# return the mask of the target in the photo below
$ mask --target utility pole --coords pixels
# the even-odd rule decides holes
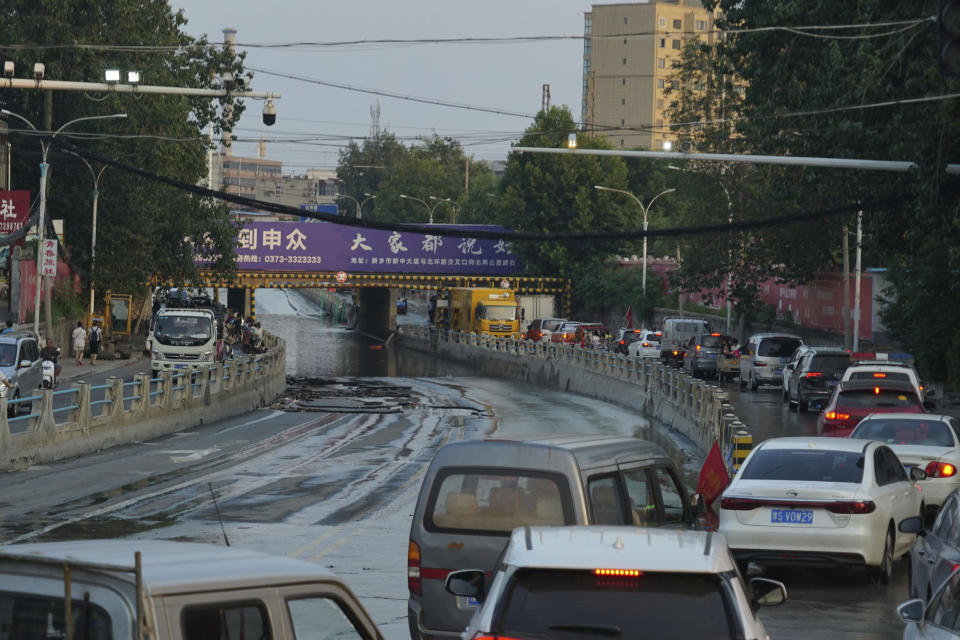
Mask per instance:
[[[844,341],[843,345],[845,350],[849,350],[850,346],[850,333],[849,280],[849,228],[844,224],[842,232],[843,272],[843,285],[842,308],[844,335]]]
[[[52,338],[53,327],[52,314],[52,292],[51,292],[53,280],[50,276],[43,276],[44,299],[45,313],[44,317],[46,329],[46,339]],[[43,124],[45,131],[53,131],[52,122],[52,91],[47,89],[44,93],[44,105]],[[42,249],[42,240],[45,236],[46,229],[42,230],[38,229],[38,238],[37,251],[39,256]],[[41,216],[37,223],[46,225],[47,221]],[[49,167],[46,181],[46,185],[49,186]],[[35,275],[39,278],[41,275],[39,272]],[[51,219],[48,214],[47,220]],[[41,263],[37,261],[38,266]]]

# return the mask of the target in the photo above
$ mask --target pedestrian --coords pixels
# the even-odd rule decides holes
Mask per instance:
[[[94,320],[89,333],[89,345],[91,361],[91,365],[95,365],[97,357],[102,341],[102,330],[99,324],[99,320]]]
[[[11,319],[7,319],[5,328],[1,331],[0,332],[0,333],[4,334],[13,332],[13,327],[14,323]]]
[[[77,366],[82,365],[82,360],[86,341],[87,333],[83,328],[83,323],[79,320],[71,335],[71,340],[75,355],[75,360]]]

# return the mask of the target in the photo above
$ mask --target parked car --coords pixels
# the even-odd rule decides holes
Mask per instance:
[[[33,396],[35,391],[42,385],[42,363],[37,338],[31,331],[18,331],[0,335],[0,373],[11,383],[10,388],[0,383],[0,397],[6,397],[8,401]],[[32,410],[32,402],[22,402],[8,406],[8,415],[29,414]]]
[[[755,561],[761,564],[805,564],[824,567],[865,567],[872,580],[885,583],[889,580],[895,560],[908,552],[915,535],[898,531],[897,524],[906,518],[920,514],[922,495],[914,483],[925,475],[922,469],[907,471],[890,448],[876,441],[830,438],[793,437],[767,439],[752,451],[720,499],[719,530],[725,537],[735,558],[741,562]]]
[[[918,534],[910,550],[910,568],[908,574],[909,594],[911,598],[922,598],[928,602],[936,590],[953,572],[960,564],[960,491],[954,490],[944,501],[932,525],[928,525],[919,516],[902,521],[898,527],[904,532]]]
[[[689,495],[671,458],[657,444],[628,437],[585,435],[572,435],[541,438],[461,441],[440,447],[426,472],[412,521],[408,549],[408,619],[411,638],[459,637],[477,605],[455,598],[444,590],[444,580],[452,570],[478,568],[491,572],[515,527],[602,524],[688,529],[695,521]]]
[[[933,391],[925,387],[918,374],[913,364],[913,357],[906,353],[895,353],[871,352],[867,353],[855,352],[851,354],[851,364],[844,373],[843,380],[880,380],[903,381],[908,382],[913,385],[919,397],[925,402],[932,399]],[[935,407],[931,402],[928,408]]]
[[[927,510],[925,514],[928,521],[950,493],[960,485],[960,441],[958,437],[960,422],[954,417],[943,415],[908,413],[885,413],[867,415],[851,433],[850,438],[877,440],[889,446],[906,467],[919,467],[926,472],[926,479],[919,483]]]
[[[576,329],[580,326],[581,322],[571,321],[566,321],[559,325],[557,329],[550,334],[550,341],[553,343],[573,343],[576,333]]]
[[[641,337],[631,343],[628,347],[628,355],[641,358],[659,358],[660,354],[660,345],[661,333],[657,331],[642,330]]]
[[[796,365],[787,364],[784,369],[784,376],[787,381],[784,393],[791,406],[796,405],[798,412],[802,412],[813,406],[819,409],[829,399],[850,363],[849,355],[845,350],[834,348],[806,347]]]
[[[768,333],[761,333],[750,336],[740,352],[740,389],[746,389],[757,390],[760,385],[774,385],[778,386],[782,384],[782,369],[796,349],[804,343],[799,336],[790,334]]]
[[[783,583],[764,578],[753,578],[748,589],[736,568],[723,537],[711,532],[669,532],[623,527],[524,527],[515,529],[490,581],[484,568],[452,572],[446,579],[446,590],[459,600],[481,603],[461,637],[466,638],[574,638],[617,637],[671,639],[716,638],[767,639],[767,633],[756,614],[757,607],[779,605],[788,598]]]
[[[631,329],[619,328],[614,338],[610,350],[620,354],[627,355],[629,346],[631,344],[642,337],[644,330],[640,329]]]
[[[687,344],[685,349],[686,355],[683,361],[683,369],[696,378],[700,375],[718,377],[718,364],[724,345],[728,345],[727,349],[729,352],[729,345],[736,341],[732,338],[718,333],[707,333],[694,335]]]
[[[557,330],[560,325],[567,321],[561,318],[539,318],[533,320],[528,326],[524,338],[527,340],[538,342],[549,342],[553,332]]]
[[[957,604],[960,599],[960,569],[954,566],[955,570],[926,602],[920,598],[911,599],[897,607],[897,614],[906,625],[903,636],[904,640],[960,640],[960,621]]]
[[[610,333],[609,329],[600,323],[582,323],[576,328],[573,343],[584,348],[601,348],[605,346],[607,337]]]
[[[880,381],[850,380],[838,384],[818,419],[818,434],[845,437],[867,415],[877,413],[925,413],[925,409],[914,389],[909,383],[884,380]]]

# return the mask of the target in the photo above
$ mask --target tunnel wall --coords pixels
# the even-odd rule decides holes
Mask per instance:
[[[192,374],[174,376],[165,371],[159,380],[139,374],[132,383],[110,377],[100,415],[93,416],[90,384],[80,383],[74,388],[76,396],[66,420],[59,423],[53,409],[53,391],[40,391],[40,400],[33,403],[40,409],[30,416],[27,431],[11,433],[6,398],[0,399],[0,471],[8,471],[36,464],[92,453],[114,446],[148,440],[206,423],[242,414],[269,405],[284,392],[286,382],[284,341],[265,332],[266,353],[247,355]]]
[[[749,434],[736,416],[725,392],[717,386],[693,378],[654,359],[639,359],[599,350],[581,348],[575,345],[535,343],[508,339],[481,337],[474,334],[442,333],[427,327],[407,325],[399,328],[399,344],[403,347],[430,353],[461,362],[481,375],[518,380],[528,383],[570,392],[631,408],[681,434],[696,446],[701,457],[716,441],[724,453],[732,452],[735,443],[749,440]]]
[[[365,287],[357,290],[359,308],[357,330],[361,333],[380,339],[385,339],[397,328],[396,315],[397,293],[396,289],[373,287],[369,288]]]

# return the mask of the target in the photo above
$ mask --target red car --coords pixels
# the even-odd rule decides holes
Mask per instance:
[[[926,410],[912,385],[905,382],[882,380],[852,380],[839,383],[830,399],[818,419],[818,434],[826,436],[846,437],[863,418],[870,414],[893,413],[925,413]]]
[[[562,324],[551,334],[550,339],[552,343],[573,343],[577,328],[582,324],[578,322],[569,321]]]

